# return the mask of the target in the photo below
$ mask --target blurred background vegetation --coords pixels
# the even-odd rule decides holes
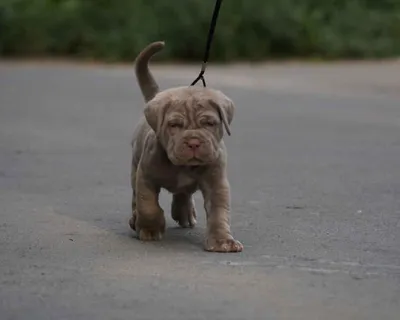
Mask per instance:
[[[180,61],[201,60],[215,0],[28,0],[0,0],[0,57],[42,57],[53,56],[96,59],[110,61],[131,61],[144,46],[155,40],[165,40],[167,45],[163,53],[157,59]],[[306,58],[327,59],[350,58],[382,58],[400,55],[400,0],[225,0],[222,5],[211,54],[211,61],[258,60],[284,58]]]

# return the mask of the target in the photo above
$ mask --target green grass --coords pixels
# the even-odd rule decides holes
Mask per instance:
[[[97,59],[112,61],[131,61],[142,48],[150,42],[164,39],[168,45],[158,59],[171,60],[199,61],[202,57],[215,0],[19,0],[0,0],[0,55],[7,57],[39,57],[54,56]],[[288,58],[338,59],[345,58],[381,58],[400,55],[400,0],[331,0],[327,1],[313,0],[225,0],[222,5],[211,54],[212,61],[258,60]]]

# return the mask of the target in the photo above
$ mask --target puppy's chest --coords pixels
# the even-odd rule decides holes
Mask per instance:
[[[192,189],[197,189],[198,181],[198,177],[194,176],[196,175],[189,174],[185,172],[176,172],[170,176],[169,179],[164,180],[163,186],[162,187],[173,193],[189,191],[195,191]]]
[[[176,180],[176,184],[178,189],[182,188],[189,187],[196,183],[196,179],[192,176],[188,175],[184,173],[178,173],[177,179]]]

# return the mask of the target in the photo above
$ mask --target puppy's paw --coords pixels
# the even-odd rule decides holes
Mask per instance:
[[[135,227],[136,221],[136,213],[133,213],[132,217],[129,220],[129,225],[131,229],[135,231],[136,229],[136,225]]]
[[[136,230],[139,240],[144,241],[158,241],[162,239],[162,237],[165,232],[166,224],[164,216],[160,215],[156,218],[148,219],[139,215],[131,219],[134,220],[134,230]]]
[[[232,238],[230,239],[219,239],[212,237],[210,237],[206,240],[205,245],[205,251],[214,252],[221,252],[225,253],[232,252],[241,252],[243,249],[243,245],[238,241]]]
[[[193,228],[196,224],[197,223],[196,216],[196,212],[194,208],[190,209],[192,210],[181,210],[178,212],[173,212],[172,214],[172,218],[178,223],[180,227],[185,228]]]
[[[196,215],[197,217],[196,210],[193,208],[190,212],[188,216],[188,226],[191,228],[195,227],[196,223],[197,225]]]
[[[190,199],[183,202],[181,202],[176,198],[173,199],[171,210],[171,215],[173,219],[174,220],[178,223],[180,227],[185,228],[193,228],[196,224],[197,223],[196,216],[196,211],[191,200]]]
[[[141,229],[138,234],[138,236],[139,240],[144,241],[159,241],[162,239],[163,233],[163,232],[157,230]]]

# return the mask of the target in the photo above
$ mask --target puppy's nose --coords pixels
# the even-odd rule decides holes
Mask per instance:
[[[195,150],[199,148],[201,143],[199,139],[195,138],[190,138],[192,139],[189,139],[186,143],[189,148],[193,150]]]

